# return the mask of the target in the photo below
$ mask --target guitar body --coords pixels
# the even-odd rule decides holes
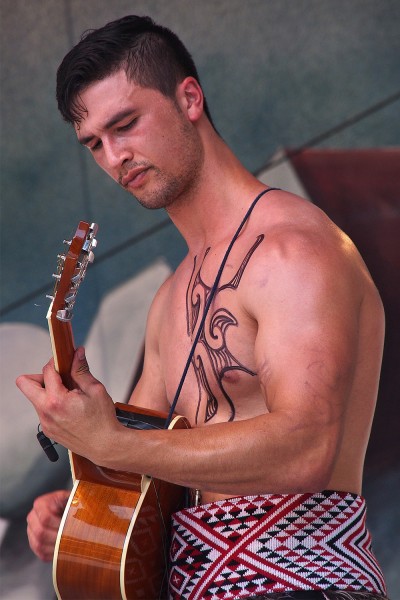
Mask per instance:
[[[79,456],[71,454],[71,463],[74,485],[59,530],[53,564],[53,580],[58,599],[64,600],[149,600],[167,597],[170,515],[183,506],[185,494],[184,488],[145,476],[102,468]],[[166,415],[125,405],[116,404],[117,408],[132,411],[136,414],[159,416],[164,423]],[[169,428],[189,428],[188,422],[183,417],[175,417]]]

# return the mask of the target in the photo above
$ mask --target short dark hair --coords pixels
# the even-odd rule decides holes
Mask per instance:
[[[80,99],[80,93],[90,84],[103,79],[124,67],[128,79],[141,86],[159,90],[165,96],[174,98],[177,84],[186,77],[191,76],[201,83],[192,57],[184,45],[174,33],[165,27],[156,24],[151,18],[130,15],[111,22],[101,28],[84,32],[79,43],[70,50],[58,68],[56,94],[59,111],[66,122],[78,124],[86,110]],[[204,109],[208,119],[212,122],[206,100],[204,100]]]

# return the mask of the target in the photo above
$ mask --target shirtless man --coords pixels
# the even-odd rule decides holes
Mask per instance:
[[[204,311],[204,305],[228,247],[255,198],[259,196],[228,256],[180,395],[176,411],[190,420],[192,430],[139,431],[125,428],[116,421],[113,402],[102,384],[91,375],[82,347],[76,353],[71,373],[77,389],[68,392],[50,361],[39,375],[19,376],[16,384],[35,406],[45,434],[74,452],[106,467],[151,475],[201,492],[201,507],[225,506],[224,499],[246,511],[255,500],[266,516],[290,504],[286,517],[308,504],[323,507],[325,520],[334,519],[326,506],[345,500],[352,506],[348,522],[368,537],[362,517],[364,504],[361,494],[363,464],[376,402],[384,336],[384,315],[380,297],[360,256],[351,241],[315,205],[284,191],[267,188],[243,167],[213,127],[193,62],[175,35],[145,18],[127,17],[88,35],[65,58],[58,72],[58,101],[63,117],[74,125],[79,142],[88,148],[98,165],[147,208],[164,208],[187,242],[189,253],[156,295],[148,316],[144,372],[130,399],[133,404],[168,412]],[[280,566],[280,577],[273,557],[260,552],[249,576],[235,574],[235,582],[242,576],[240,598],[275,598],[286,589],[293,598],[338,598],[340,589],[349,591],[352,598],[384,598],[384,581],[367,543],[357,553],[341,554],[343,573],[358,571],[351,579],[337,575],[334,550],[318,583],[313,575],[319,562],[298,578],[293,565]],[[28,519],[28,535],[33,552],[46,561],[52,557],[57,529],[68,493],[61,491],[37,499]],[[192,588],[202,597],[211,592],[199,574],[191,572],[189,560],[186,566]],[[173,598],[193,597],[173,579],[170,590]],[[259,549],[266,535],[274,535],[265,523],[256,539]],[[204,570],[209,578],[214,562]],[[125,58],[132,44],[131,58]]]

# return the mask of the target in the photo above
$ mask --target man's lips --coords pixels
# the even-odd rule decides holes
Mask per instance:
[[[142,176],[148,169],[150,167],[139,167],[141,168],[136,168],[129,170],[124,176],[120,176],[119,180],[120,184],[124,187],[134,187],[135,183],[139,184],[141,182]]]

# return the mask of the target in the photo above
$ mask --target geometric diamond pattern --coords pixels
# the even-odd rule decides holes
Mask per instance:
[[[332,590],[376,592],[384,595],[386,591],[382,572],[372,552],[370,535],[366,527],[366,509],[364,499],[357,495],[344,492],[325,491],[318,493],[250,496],[233,498],[183,510],[173,515],[171,548],[170,599],[207,600],[245,598],[253,595],[296,590]]]

